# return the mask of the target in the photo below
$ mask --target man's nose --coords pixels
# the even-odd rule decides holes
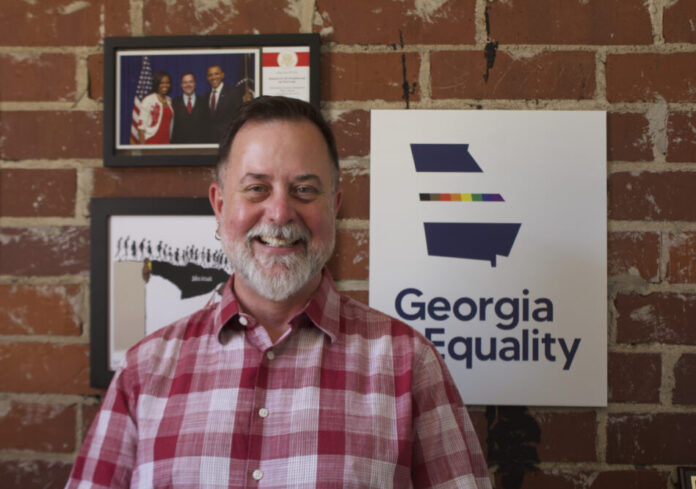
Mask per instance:
[[[266,217],[273,222],[277,224],[284,224],[293,221],[296,215],[295,212],[294,202],[291,197],[287,192],[275,192],[267,200]]]

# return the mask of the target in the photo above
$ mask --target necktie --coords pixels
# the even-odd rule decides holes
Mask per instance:
[[[189,95],[188,99],[187,108],[188,113],[191,114],[192,110],[192,107],[191,98]]]
[[[216,90],[213,90],[211,98],[211,113],[213,113],[215,112],[216,100]]]

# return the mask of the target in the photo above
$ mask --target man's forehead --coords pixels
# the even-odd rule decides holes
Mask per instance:
[[[260,167],[250,168],[246,164],[250,162],[259,165],[263,165],[263,160],[258,161],[258,151],[262,152],[268,147],[275,151],[285,154],[290,158],[291,153],[295,155],[295,160],[300,162],[296,173],[290,177],[307,179],[313,176],[319,180],[327,177],[324,173],[327,169],[331,174],[335,171],[327,144],[319,128],[311,121],[304,119],[294,120],[280,119],[247,121],[237,132],[232,142],[226,161],[226,165],[233,166],[241,173],[240,178],[249,173],[264,173]],[[322,166],[312,167],[314,162]],[[286,149],[289,153],[283,153]]]

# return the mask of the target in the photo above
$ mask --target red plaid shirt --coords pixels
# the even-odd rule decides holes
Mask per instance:
[[[291,328],[275,345],[254,318],[241,312],[228,282],[220,304],[206,308],[147,337],[128,352],[124,368],[118,370],[78,456],[66,487],[204,488],[426,488],[491,488],[486,464],[467,412],[440,356],[428,341],[408,326],[338,293],[327,271],[320,286],[304,310],[291,321]]]

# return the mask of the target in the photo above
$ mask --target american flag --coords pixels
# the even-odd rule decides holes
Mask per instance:
[[[152,86],[152,70],[148,56],[143,56],[142,61],[141,69],[134,99],[132,117],[130,143],[133,144],[139,144],[138,135],[138,126],[140,118],[139,116],[141,107],[141,102],[144,97],[150,93]]]

